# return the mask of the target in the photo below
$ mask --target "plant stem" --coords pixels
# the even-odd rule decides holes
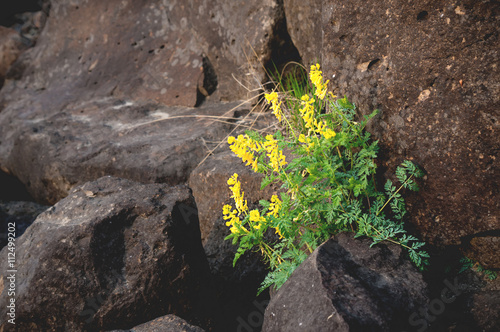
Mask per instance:
[[[396,190],[386,202],[379,210],[376,214],[377,217],[379,214],[387,205],[395,196],[404,186],[413,176],[414,175],[410,175],[410,177]]]

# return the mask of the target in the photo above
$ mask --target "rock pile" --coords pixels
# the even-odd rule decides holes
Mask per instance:
[[[453,245],[489,269],[500,269],[498,253],[500,225],[498,169],[498,58],[500,5],[494,1],[438,1],[415,4],[400,0],[380,1],[274,0],[237,2],[230,0],[154,1],[108,0],[26,2],[17,13],[2,10],[0,37],[0,200],[37,202],[0,202],[1,246],[6,245],[5,224],[16,222],[16,321],[23,329],[84,331],[105,330],[260,330],[267,293],[257,299],[254,294],[267,269],[256,254],[244,257],[233,270],[232,264],[235,247],[223,240],[227,234],[220,207],[230,199],[225,180],[235,172],[241,174],[251,205],[272,194],[275,187],[258,193],[260,180],[218,144],[245,126],[263,86],[269,79],[267,70],[294,60],[306,65],[319,60],[334,92],[355,102],[363,115],[379,107],[381,113],[367,128],[381,141],[381,177],[391,177],[395,166],[404,159],[414,160],[427,174],[420,193],[408,196],[411,226],[438,251]],[[318,330],[331,330],[330,320],[342,328],[382,326],[384,330],[405,325],[394,316],[406,317],[425,300],[425,283],[392,246],[366,249],[364,241],[341,236],[324,244],[273,298],[266,312],[264,329],[273,332],[299,321]],[[498,288],[488,283],[484,291],[473,291],[453,306],[472,315],[476,327],[494,331],[500,324],[498,310],[492,310]],[[10,284],[7,278],[7,247],[0,252],[0,331],[12,328],[4,319]],[[318,310],[296,307],[297,298],[318,303]],[[449,318],[436,326],[459,324],[466,319]],[[438,288],[442,281],[425,276],[430,288]]]

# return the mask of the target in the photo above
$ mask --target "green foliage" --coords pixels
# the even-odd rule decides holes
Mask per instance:
[[[377,111],[359,118],[355,106],[345,98],[338,99],[331,93],[327,95],[319,66],[312,66],[310,74],[312,84],[304,84],[290,79],[279,95],[275,92],[265,95],[273,111],[283,126],[282,130],[264,137],[255,132],[249,131],[237,138],[230,137],[228,141],[232,150],[257,172],[264,174],[261,189],[271,184],[277,184],[280,188],[280,197],[274,195],[271,202],[261,200],[262,211],[241,209],[231,211],[231,206],[224,206],[225,216],[232,233],[227,237],[239,246],[234,262],[248,250],[259,250],[268,262],[271,270],[262,284],[260,291],[272,285],[277,289],[284,283],[299,264],[317,247],[332,236],[343,231],[355,232],[355,237],[365,236],[372,239],[372,246],[384,241],[395,243],[405,248],[410,258],[418,268],[423,269],[427,263],[428,254],[421,249],[425,244],[405,231],[403,224],[406,213],[403,192],[419,190],[415,180],[424,174],[410,161],[404,161],[396,170],[397,183],[388,180],[382,190],[378,190],[375,180],[378,145],[364,129],[368,122],[376,115]],[[241,207],[243,197],[235,174],[229,182],[235,199]],[[273,241],[267,241],[266,232],[273,229],[280,236]],[[285,160],[283,150],[293,157]]]
[[[487,269],[486,269],[477,262],[469,258],[465,257],[464,257],[459,261],[463,264],[459,272],[460,273],[462,273],[470,269],[476,271],[485,277],[490,280],[495,280],[497,277],[497,273],[494,271]]]

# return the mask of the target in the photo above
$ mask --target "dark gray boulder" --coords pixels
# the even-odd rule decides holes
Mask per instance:
[[[160,317],[146,323],[136,326],[129,330],[114,330],[108,332],[167,332],[204,332],[205,330],[196,326],[190,325],[184,320],[174,315],[165,315],[167,316]]]
[[[323,39],[322,28],[322,15],[326,14],[322,9],[322,4],[323,0],[312,0],[308,1],[294,0],[284,0],[283,4],[286,17],[287,29],[293,43],[300,55],[303,64],[307,66],[321,61],[321,50]]]
[[[318,247],[294,272],[287,282],[273,295],[265,313],[263,331],[376,331],[403,330],[408,324],[408,320],[413,311],[427,303],[427,287],[420,274],[403,255],[400,247],[392,244],[382,244],[369,248],[371,241],[367,239],[353,239],[352,234],[341,233]]]
[[[34,47],[24,52],[11,68],[8,81],[0,92],[0,168],[20,179],[37,201],[52,204],[64,197],[72,187],[105,175],[112,175],[142,182],[163,182],[174,184],[185,182],[189,174],[208,152],[204,142],[222,140],[229,129],[221,122],[233,116],[232,109],[249,97],[254,98],[260,85],[266,79],[265,66],[273,59],[272,45],[278,43],[283,51],[287,48],[277,41],[276,26],[285,19],[282,5],[277,0],[237,3],[227,0],[193,1],[188,5],[172,2],[111,0],[105,2],[93,1],[53,2],[46,24]]]
[[[168,107],[150,103],[142,103],[116,99],[110,97],[66,104],[62,109],[42,108],[36,98],[16,105],[12,104],[0,113],[0,121],[2,125],[0,149],[0,165],[19,178],[37,201],[53,204],[67,195],[69,190],[74,186],[107,175],[117,176],[145,183],[161,182],[173,185],[185,182],[191,172],[206,155],[213,145],[208,146],[204,141],[216,141],[223,138],[229,129],[229,125],[217,121],[219,116],[231,118],[235,109],[239,108],[240,103],[206,104],[201,108]]]
[[[224,204],[234,204],[227,183],[228,178],[237,173],[250,209],[259,208],[258,201],[262,199],[270,199],[273,190],[271,186],[261,192],[260,187],[262,175],[255,173],[247,166],[231,151],[225,151],[209,157],[191,173],[188,183],[196,200],[199,216],[203,247],[206,254],[212,276],[218,300],[221,306],[221,313],[226,319],[224,330],[233,331],[245,323],[245,319],[256,310],[254,301],[260,303],[267,300],[266,293],[258,299],[256,297],[257,291],[267,272],[267,266],[259,252],[248,252],[240,258],[233,268],[233,262],[238,246],[232,244],[232,240],[224,240],[230,233],[222,217],[222,208]]]
[[[172,187],[162,184],[140,184],[127,180],[111,177],[104,177],[76,188],[64,199],[40,215],[28,229],[16,242],[15,280],[16,284],[16,329],[25,331],[40,330],[96,331],[104,329],[129,328],[163,315],[172,314],[191,320],[196,316],[199,324],[209,324],[207,316],[212,310],[202,305],[207,283],[208,267],[201,243],[197,215],[185,215],[184,210],[195,207],[194,200],[185,186]],[[8,288],[1,286],[0,315],[6,317],[7,304],[10,299]],[[7,259],[0,261],[1,280],[5,279],[12,268],[7,266]],[[4,320],[0,329],[11,327]],[[0,253],[3,258],[7,256],[6,247]]]

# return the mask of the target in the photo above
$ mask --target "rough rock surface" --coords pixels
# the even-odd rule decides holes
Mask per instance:
[[[194,200],[185,186],[172,187],[162,184],[143,185],[119,178],[105,177],[76,188],[67,197],[40,215],[24,234],[16,242],[17,291],[16,296],[16,329],[27,331],[35,330],[44,331],[54,330],[93,331],[104,329],[128,328],[166,314],[175,314],[191,320],[197,311],[198,320],[210,311],[199,307],[208,268],[201,244],[197,218],[184,218],[182,207],[195,207]],[[0,261],[1,280],[0,314],[5,318],[8,300],[6,283],[7,259]],[[4,321],[0,329],[8,327]],[[4,247],[2,257],[7,255]]]
[[[258,3],[248,2],[238,3],[226,0],[198,0],[185,4],[174,1],[128,1],[114,0],[105,2],[93,0],[89,1],[56,2],[52,4],[47,24],[35,47],[19,65],[19,72],[27,74],[19,85],[34,91],[44,90],[66,95],[71,91],[83,100],[93,96],[107,96],[111,94],[118,97],[154,100],[167,105],[195,106],[198,98],[210,95],[218,85],[218,96],[224,100],[234,100],[248,97],[248,91],[237,83],[236,79],[249,88],[256,88],[265,77],[262,65],[269,61],[271,54],[269,45],[274,38],[274,27],[283,15],[282,9],[275,0],[268,0]]]
[[[245,165],[226,145],[226,151],[211,156],[192,172],[188,182],[189,186],[193,191],[193,195],[197,203],[202,241],[204,245],[211,234],[212,230],[216,225],[217,220],[222,216],[222,209],[223,205],[233,203],[227,181],[234,173],[238,174],[238,179],[241,183],[242,189],[249,204],[256,204],[262,199],[270,199],[272,194],[275,193],[275,189],[270,186],[261,191],[260,188],[263,176],[252,171],[250,167]]]
[[[205,332],[202,328],[188,324],[186,321],[174,315],[167,315],[153,320],[143,324],[136,326],[129,330],[114,330],[108,332],[166,332],[164,331],[173,332]]]
[[[352,234],[341,233],[316,249],[296,270],[289,279],[271,299],[265,313],[263,331],[378,331],[401,330],[406,327],[410,314],[420,306],[426,303],[427,295],[426,285],[422,278],[409,261],[403,258],[400,246],[383,244],[369,248],[371,241],[367,239],[353,239]]]
[[[473,306],[471,311],[475,319],[484,331],[491,332],[500,331],[500,280],[498,277],[495,281],[491,282],[483,289],[473,296]]]
[[[41,95],[42,100],[35,99],[12,104],[0,113],[0,120],[3,124],[0,134],[2,141],[0,145],[0,166],[9,170],[21,180],[36,200],[53,204],[65,196],[72,187],[105,175],[119,176],[142,182],[165,182],[171,184],[182,183],[208,152],[207,145],[203,142],[224,138],[228,125],[216,121],[213,117],[222,116],[232,117],[233,109],[240,103],[232,103],[212,105],[205,104],[199,108],[169,107],[153,104],[107,98],[72,103],[55,109],[47,108]],[[46,101],[54,105],[54,101]]]
[[[3,85],[7,72],[11,65],[18,57],[21,53],[26,47],[22,42],[20,35],[15,30],[1,26],[0,27],[0,89]]]
[[[24,201],[0,201],[0,251],[7,243],[7,231],[10,225],[15,225],[15,237],[20,237],[33,222],[39,214],[46,210],[48,206],[41,205],[34,202]]]
[[[214,286],[225,317],[246,317],[257,309],[251,304],[261,283],[268,271],[260,253],[249,252],[241,257],[233,268],[233,262],[234,256],[238,247],[229,240],[224,240],[230,233],[222,217],[222,205],[227,204],[234,204],[227,183],[228,178],[237,173],[250,208],[256,208],[260,199],[270,199],[274,189],[268,187],[261,192],[260,185],[263,176],[255,173],[247,166],[231,151],[225,151],[211,156],[191,173],[188,184],[192,191],[197,204],[203,246],[205,251],[211,272],[214,277]],[[233,331],[239,327],[230,325],[226,329]],[[242,323],[235,320],[229,323]]]
[[[324,72],[336,94],[340,96],[346,95],[359,106],[360,112],[366,114],[376,108],[381,109],[381,115],[374,120],[370,130],[381,139],[382,159],[390,175],[402,160],[409,159],[420,165],[427,173],[422,191],[408,199],[413,222],[428,242],[437,245],[460,244],[463,237],[500,229],[499,165],[497,161],[499,142],[498,138],[500,98],[499,38],[500,4],[496,1],[427,1],[416,3],[400,0],[380,1],[357,1],[343,2],[324,0],[322,6],[324,39],[321,52]],[[483,251],[483,255],[497,254]]]
[[[217,99],[234,101],[247,96],[248,91],[237,84],[234,78],[260,83],[265,77],[263,66],[273,58],[271,45],[279,34],[273,30],[284,16],[282,7],[272,0],[257,4],[248,2],[241,4],[223,0],[195,1],[188,6],[173,2],[93,1],[54,2],[51,7],[49,18],[35,46],[22,54],[9,71],[9,81],[0,93],[0,121],[3,127],[0,133],[0,169],[19,177],[36,200],[52,204],[65,196],[71,187],[104,175],[114,175],[144,182],[167,182],[171,184],[183,182],[206,153],[202,138],[215,141],[223,137],[224,125],[212,119],[181,118],[189,115],[232,116],[231,109],[237,104],[220,104],[209,106],[202,100],[217,90]],[[176,119],[147,125],[151,121],[167,117]],[[253,75],[246,75],[247,64]],[[180,107],[201,106],[195,109]]]
[[[303,64],[307,66],[321,60],[321,48],[323,39],[322,32],[322,4],[323,0],[312,0],[308,1],[296,0],[284,0],[283,3],[285,13],[288,32],[294,45],[297,49],[300,55]]]
[[[498,254],[500,251],[500,236],[496,235],[491,236],[485,235],[487,236],[477,236],[473,237],[470,241],[465,243],[466,245],[464,252],[467,257],[476,261],[483,267],[487,269],[498,269],[500,266],[500,257]]]

